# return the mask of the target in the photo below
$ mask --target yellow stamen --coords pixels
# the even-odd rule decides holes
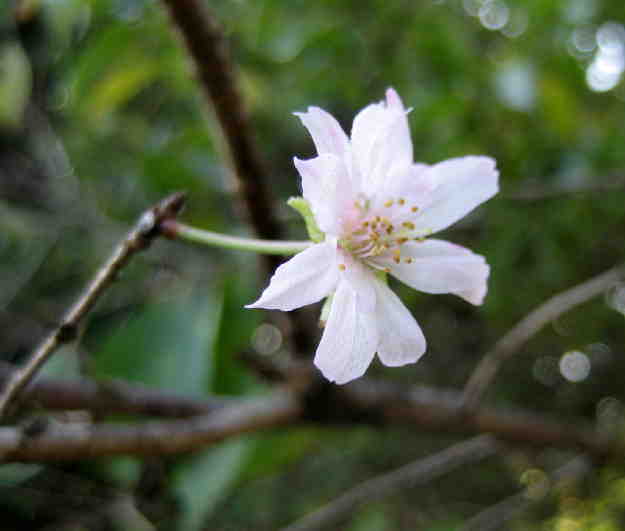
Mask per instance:
[[[393,259],[395,262],[395,263],[399,264],[401,259],[400,252],[399,248],[398,250],[397,248],[394,252],[393,250]]]
[[[384,204],[384,206],[388,208],[389,207],[391,207],[394,203],[395,202],[391,199],[389,200],[387,200]]]
[[[410,257],[408,257],[404,259],[404,262],[408,264],[412,263],[413,259]]]
[[[390,273],[391,269],[388,267],[386,267],[382,270],[386,273]]]
[[[398,245],[401,245],[407,242],[408,240],[408,238],[402,237],[403,238],[399,238],[395,241],[397,241]]]
[[[401,198],[399,198],[397,202],[398,202],[398,204],[403,206],[405,203],[405,199]]]
[[[340,264],[339,263],[338,268],[341,271],[345,271],[346,269],[346,265],[344,264]]]
[[[411,206],[411,212],[416,213],[418,211],[418,207],[417,206],[413,206],[412,208]]]
[[[406,221],[402,223],[402,226],[407,228],[411,230],[414,230],[415,228],[415,224],[409,221]]]

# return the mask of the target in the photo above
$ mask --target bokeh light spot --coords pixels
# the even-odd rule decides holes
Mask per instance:
[[[589,376],[591,368],[591,363],[587,355],[580,351],[571,351],[564,354],[561,358],[559,364],[560,372],[564,378],[571,382],[579,382],[584,380]]]
[[[510,11],[508,7],[503,1],[496,0],[485,2],[479,9],[478,14],[480,21],[485,28],[492,30],[498,30],[503,28],[508,22],[510,14]]]
[[[282,345],[282,334],[278,328],[272,324],[262,323],[254,332],[252,338],[252,346],[259,354],[268,355],[275,353]]]

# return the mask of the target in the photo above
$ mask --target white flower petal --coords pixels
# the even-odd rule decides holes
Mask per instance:
[[[369,309],[371,299],[375,300],[375,293],[372,279],[366,286],[365,290],[360,289],[356,290],[351,281],[346,277],[342,278],[334,295],[328,319],[319,345],[315,354],[314,363],[328,380],[341,384],[362,376],[373,359],[378,344],[378,330],[374,312]]]
[[[394,155],[397,157],[396,162],[398,166],[410,165],[413,161],[413,148],[407,115],[409,111],[404,108],[401,98],[393,88],[389,88],[386,92],[387,110],[397,116],[393,122],[393,127],[388,141],[394,144]]]
[[[346,217],[350,215],[353,209],[354,196],[351,181],[342,159],[330,153],[325,153],[315,158],[306,160],[294,159],[294,163],[302,179],[303,196],[309,203],[319,228],[324,232],[335,236],[339,234]]]
[[[371,204],[373,209],[385,211],[384,204],[389,200],[396,200],[401,198],[405,201],[406,207],[404,214],[410,214],[408,209],[415,206],[420,209],[429,204],[432,188],[431,180],[421,177],[428,166],[424,164],[413,164],[396,170],[389,175],[384,185],[378,187],[375,195],[371,200]],[[388,214],[392,212],[384,212]]]
[[[476,305],[481,305],[487,290],[487,281],[489,274],[489,267],[482,256],[474,253],[463,247],[445,241],[433,239],[428,239],[423,242],[407,242],[401,246],[401,261],[397,265],[391,256],[379,257],[374,260],[376,264],[389,268],[392,275],[408,285],[419,291],[436,294],[445,293],[453,293]]]
[[[378,281],[376,285],[376,314],[379,330],[378,356],[384,365],[394,367],[416,362],[424,353],[426,349],[426,341],[420,328],[412,315],[399,298],[385,283]]]
[[[246,308],[255,308],[276,309],[287,311],[317,302],[332,292],[337,285],[339,272],[336,260],[336,244],[332,242],[324,242],[312,246],[298,254],[277,268],[268,285],[257,302],[246,306]]]
[[[437,232],[447,227],[466,215],[476,207],[498,192],[498,173],[493,159],[485,156],[468,156],[460,158],[450,159],[431,166],[424,172],[421,177],[430,181],[433,188],[428,205],[421,210],[420,214],[416,219],[419,228]]]
[[[354,120],[351,133],[351,142],[355,168],[359,173],[361,185],[360,190],[368,196],[375,194],[378,189],[384,185],[389,174],[398,169],[412,164],[412,144],[405,110],[398,95],[390,88],[387,94],[387,101],[369,105],[359,112]]]
[[[348,149],[349,141],[346,134],[333,116],[319,107],[309,107],[307,112],[302,113],[298,112],[294,113],[308,130],[315,144],[318,154],[329,153],[342,157]]]

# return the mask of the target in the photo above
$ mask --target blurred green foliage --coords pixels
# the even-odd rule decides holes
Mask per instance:
[[[374,365],[370,372],[409,383],[461,387],[478,359],[503,332],[544,299],[623,260],[625,224],[625,84],[619,79],[625,64],[625,11],[621,0],[533,0],[341,1],[217,0],[208,4],[226,31],[280,218],[293,238],[305,238],[304,222],[283,201],[300,192],[291,157],[312,155],[313,144],[292,112],[316,104],[335,114],[347,129],[356,110],[381,97],[385,88],[394,85],[409,108],[416,160],[430,163],[471,153],[496,157],[501,173],[502,194],[447,232],[446,237],[486,255],[492,269],[489,297],[478,310],[450,296],[425,296],[395,285],[422,325],[429,343],[429,354],[415,366],[395,370]],[[186,189],[190,197],[185,222],[233,234],[249,233],[239,211],[222,138],[211,112],[202,101],[192,69],[161,5],[154,0],[6,0],[0,7],[0,293],[4,359],[19,360],[68,303],[132,220],[148,205],[173,190]],[[449,439],[403,430],[299,428],[233,440],[195,455],[152,462],[123,458],[65,466],[0,466],[0,506],[9,529],[151,529],[145,518],[162,529],[276,529],[328,501],[360,481],[443,447]],[[125,379],[190,394],[254,394],[267,388],[236,355],[254,348],[264,356],[287,357],[288,345],[282,344],[279,319],[243,309],[264,283],[257,261],[242,253],[191,248],[175,242],[160,242],[127,270],[94,315],[77,349],[59,353],[48,374]],[[624,418],[623,369],[625,291],[617,289],[554,322],[501,372],[488,399],[595,421],[600,429],[619,430]],[[406,529],[453,530],[478,511],[514,493],[525,469],[554,469],[570,456],[566,452],[549,452],[484,464],[361,509],[346,528],[355,531]],[[613,464],[573,498],[558,494],[518,521],[518,529],[606,531],[622,527],[624,497],[622,465]],[[591,361],[591,373],[583,382],[566,381],[557,367],[563,353],[578,349]],[[590,78],[591,67],[611,41],[613,54],[606,80]],[[125,495],[136,510],[111,511]],[[599,46],[601,30],[613,40]]]

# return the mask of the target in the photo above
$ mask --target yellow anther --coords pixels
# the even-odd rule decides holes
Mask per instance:
[[[413,206],[412,208],[411,206],[411,212],[416,213],[418,211],[418,207],[417,206]]]
[[[401,250],[397,249],[393,251],[393,259],[395,262],[395,263],[399,264],[401,259],[400,252],[400,251]]]
[[[345,271],[346,269],[346,265],[344,264],[340,264],[339,263],[338,268],[341,271]]]
[[[362,221],[362,226],[365,228],[369,226],[369,221],[364,221],[363,223]]]
[[[397,238],[396,242],[397,240],[398,245],[401,245],[407,242],[408,240],[408,238],[403,237],[401,238]]]
[[[385,217],[382,217],[381,219],[383,224],[388,225],[386,226],[391,226],[391,223],[389,219]]]
[[[374,231],[376,229],[378,225],[375,221],[371,223],[371,227]]]
[[[405,203],[406,202],[405,199],[401,198],[399,198],[397,202],[398,202],[398,204],[403,206]]]
[[[386,273],[390,273],[391,271],[392,270],[388,267],[386,267],[382,270]]]
[[[394,203],[395,202],[391,199],[389,200],[387,200],[384,204],[384,206],[388,208],[389,207],[391,207]]]
[[[369,236],[371,240],[376,241],[378,240],[380,236],[377,232],[374,231],[370,233]]]
[[[382,219],[379,215],[375,217],[375,222],[380,223]]]
[[[413,262],[413,259],[410,257],[406,257],[404,260],[405,263],[409,264]]]
[[[402,226],[411,230],[414,230],[415,228],[415,224],[409,221],[406,221],[402,223]]]
[[[392,234],[392,233],[394,229],[394,227],[391,223],[387,228],[387,233],[388,235]]]

